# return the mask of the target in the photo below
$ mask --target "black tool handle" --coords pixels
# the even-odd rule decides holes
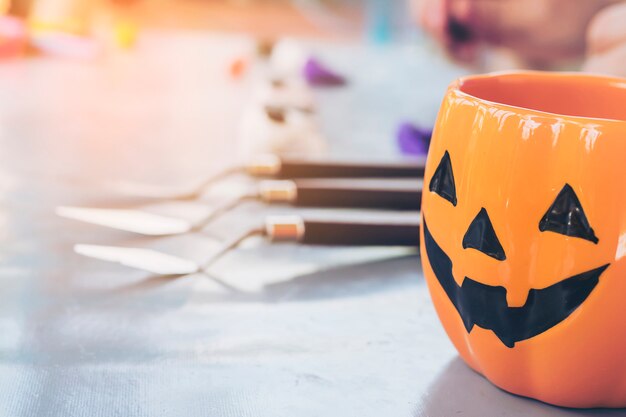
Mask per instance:
[[[318,221],[304,220],[304,230],[299,242],[304,244],[321,245],[366,246],[395,246],[418,247],[420,231],[419,221],[400,223],[372,223],[329,221]],[[416,215],[417,220],[420,217]]]
[[[342,162],[297,160],[283,159],[279,171],[274,178],[285,179],[312,178],[423,178],[424,172],[424,161],[384,163]]]
[[[365,208],[378,209],[411,210],[419,210],[421,205],[422,187],[422,182],[417,180],[400,185],[391,182],[386,186],[382,180],[371,184],[360,181],[339,181],[335,182],[311,180],[295,181],[296,187],[296,195],[293,205],[305,207]]]

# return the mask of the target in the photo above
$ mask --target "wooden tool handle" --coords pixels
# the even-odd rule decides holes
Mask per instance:
[[[411,222],[407,221],[403,222],[359,222],[324,220],[306,220],[296,216],[270,216],[266,222],[266,234],[274,241],[290,241],[314,245],[371,246],[396,246],[419,247],[419,216],[416,215],[416,220]]]
[[[424,163],[408,163],[404,162],[390,163],[368,163],[346,162],[325,162],[303,161],[282,161],[281,169],[277,177],[284,178],[361,178],[366,177],[377,178],[401,178],[403,177],[422,178],[424,174]]]
[[[352,223],[347,222],[304,221],[304,233],[300,242],[305,244],[320,245],[370,246],[400,246],[419,247],[419,224]]]
[[[259,185],[259,194],[261,199],[268,203],[284,203],[304,207],[366,208],[379,209],[408,210],[419,210],[421,205],[422,182],[416,179],[406,180],[375,180],[353,179],[346,180],[336,179],[309,179],[307,180],[270,180],[262,181]]]
[[[257,158],[247,165],[247,170],[250,175],[262,177],[271,177],[281,179],[316,178],[422,178],[424,174],[424,161],[401,161],[385,163],[381,162],[368,162],[332,161],[279,158],[272,155],[267,155]]]
[[[375,184],[359,183],[347,181],[333,183],[326,181],[311,181],[296,181],[296,197],[293,204],[297,206],[308,207],[366,208],[377,209],[410,210],[419,210],[421,205],[422,188],[420,181],[415,181],[411,184],[400,186],[393,184],[386,185],[379,182]]]

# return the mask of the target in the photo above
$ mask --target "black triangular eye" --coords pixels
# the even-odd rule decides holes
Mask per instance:
[[[597,244],[599,240],[590,225],[579,200],[573,189],[568,183],[563,188],[559,193],[554,202],[540,221],[539,226],[539,231],[550,231],[573,237],[581,238]]]
[[[476,249],[491,257],[501,261],[506,259],[505,253],[498,239],[492,224],[485,208],[482,208],[470,225],[463,239],[462,245],[464,249],[471,248]]]
[[[436,193],[453,204],[453,207],[457,205],[456,189],[455,185],[450,156],[447,150],[446,151],[432,177],[429,186],[429,190]]]

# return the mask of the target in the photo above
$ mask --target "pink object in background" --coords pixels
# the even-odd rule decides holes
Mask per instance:
[[[102,52],[102,45],[94,39],[85,36],[81,36],[59,32],[42,32],[32,36],[31,43],[39,52],[49,55],[64,58],[83,60],[93,60],[100,56]]]
[[[25,23],[21,19],[8,16],[2,16],[0,19],[0,58],[9,58],[21,55],[25,48],[27,37],[27,32]]]

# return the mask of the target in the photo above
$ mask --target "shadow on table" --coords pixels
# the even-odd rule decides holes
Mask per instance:
[[[222,302],[261,302],[274,303],[288,301],[310,301],[336,298],[355,297],[417,285],[421,282],[421,269],[418,255],[415,254],[370,262],[332,267],[293,277],[284,281],[267,284],[254,291],[239,290],[222,281],[217,277],[207,277],[198,274],[181,278],[154,276],[116,289],[109,294],[116,295],[128,295],[145,291],[156,291],[175,280],[184,279],[212,279],[221,284],[226,291],[197,293],[193,295],[193,302],[211,303]]]
[[[416,285],[419,280],[421,268],[418,255],[408,255],[401,257],[339,267],[333,267],[296,277],[289,280],[272,284],[265,286],[259,296],[265,301],[270,302],[293,301],[304,301],[335,298],[354,297],[404,287]]]
[[[469,368],[460,358],[456,357],[448,365],[431,386],[419,409],[415,412],[415,417],[446,417],[460,415],[467,417],[476,417],[495,416],[524,417],[528,416],[539,417],[585,417],[608,416],[626,416],[626,409],[593,409],[581,410],[561,408],[530,399],[514,395],[501,390],[490,383],[483,377]]]

